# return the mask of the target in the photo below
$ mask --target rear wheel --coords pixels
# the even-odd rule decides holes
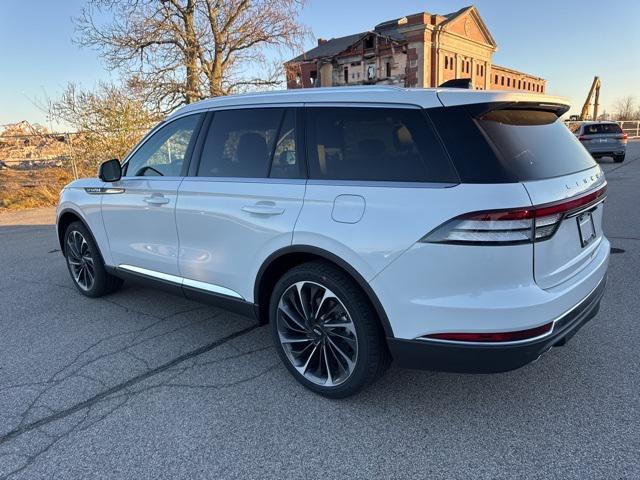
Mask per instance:
[[[615,155],[614,158],[614,162],[619,163],[623,162],[625,158],[625,154],[621,154],[623,155]]]
[[[297,380],[312,391],[331,398],[343,398],[354,394],[373,381],[384,372],[389,360],[383,333],[375,313],[359,286],[345,273],[327,262],[315,261],[294,267],[278,281],[272,293],[270,305],[270,321],[275,346],[285,366]]]
[[[99,251],[87,229],[81,222],[73,222],[67,228],[64,238],[64,253],[68,269],[74,283],[79,292],[88,297],[99,297],[117,290],[123,284],[122,280],[107,273]]]

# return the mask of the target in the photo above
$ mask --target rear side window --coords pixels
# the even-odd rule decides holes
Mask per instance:
[[[394,181],[413,182],[458,182],[458,179],[423,112],[417,109],[387,108],[327,107],[312,107],[307,109],[307,143],[310,178],[332,180]]]
[[[488,138],[501,162],[519,181],[536,180],[567,175],[591,168],[595,165],[594,160],[576,138],[557,117],[554,112],[531,109],[499,109],[477,117],[477,123]]]
[[[617,124],[585,124],[583,128],[583,134],[587,135],[602,134],[619,134],[623,133],[621,127]]]
[[[206,136],[197,175],[203,177],[225,177],[264,178],[268,177],[272,158],[278,135],[286,110],[282,108],[257,108],[220,111],[215,112],[213,119]]]

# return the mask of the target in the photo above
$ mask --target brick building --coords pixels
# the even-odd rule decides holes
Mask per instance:
[[[300,88],[354,85],[387,84],[411,87],[435,87],[450,79],[470,78],[475,89],[521,90],[545,93],[546,81],[542,78],[493,64],[492,55],[497,49],[497,45],[475,6],[469,6],[453,13],[441,15],[424,12],[384,22],[369,31],[328,40],[319,39],[316,47],[285,63],[285,69],[288,88]]]

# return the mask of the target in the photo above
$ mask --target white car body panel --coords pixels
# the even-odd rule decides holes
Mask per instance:
[[[437,332],[480,332],[524,330],[542,325],[562,315],[587,296],[599,283],[606,273],[609,257],[609,241],[602,239],[590,268],[552,289],[544,290],[533,280],[531,262],[522,262],[523,258],[531,256],[531,245],[521,245],[497,248],[490,247],[480,259],[475,251],[464,246],[454,245],[416,244],[374,279],[371,284],[391,319],[395,338],[412,339]]]
[[[188,279],[215,284],[238,293],[243,299],[253,302],[255,278],[265,259],[275,251],[291,245],[294,226],[302,206],[305,188],[305,180],[272,180],[223,179],[193,177],[185,179],[180,188],[176,214],[176,223],[180,237],[179,274]]]
[[[542,288],[551,288],[561,283],[588,266],[595,256],[604,238],[602,227],[602,218],[604,205],[602,202],[592,213],[596,237],[590,244],[583,248],[581,244],[579,232],[575,217],[566,218],[561,224],[553,237],[546,241],[536,243],[534,248],[535,258],[535,264],[534,275],[537,282]],[[604,176],[600,166],[596,166],[589,170],[557,178],[523,182],[534,204],[545,204],[583,194],[604,182]]]
[[[409,185],[398,182],[390,182],[380,185],[375,182],[327,182],[309,181],[302,211],[293,236],[293,244],[313,245],[338,255],[355,268],[368,282],[425,235],[452,217],[468,211],[470,205],[484,210],[506,205],[519,206],[528,204],[529,199],[521,184],[509,184],[495,185],[488,189],[483,185]],[[335,199],[342,195],[353,195],[362,197],[367,204],[362,219],[356,223],[344,223],[333,220]],[[426,215],[426,209],[429,205],[438,207],[431,209]]]
[[[177,259],[178,254],[178,237],[175,224],[175,209],[178,187],[183,178],[179,177],[125,177],[119,181],[110,185],[116,188],[123,188],[125,193],[108,194],[102,195],[102,215],[109,242],[113,266],[130,265],[172,275],[179,275]],[[152,203],[157,199],[167,203]]]
[[[65,187],[61,194],[56,210],[57,224],[62,214],[69,212],[73,213],[83,220],[90,230],[101,251],[105,263],[109,265],[113,264],[107,236],[102,219],[101,204],[104,195],[95,195],[88,193],[85,189],[97,189],[105,187],[105,183],[97,178],[87,178],[73,181]],[[60,232],[61,236],[65,232]]]

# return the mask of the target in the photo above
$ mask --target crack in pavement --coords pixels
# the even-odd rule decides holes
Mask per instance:
[[[60,411],[30,423],[21,426],[11,431],[0,437],[0,446],[11,440],[23,434],[46,425],[50,423],[67,417],[83,409],[90,407],[96,403],[120,391],[167,370],[183,362],[219,347],[229,341],[246,334],[258,328],[260,324],[255,324],[240,330],[208,344],[180,356],[153,369],[140,374],[116,385],[66,409]]]

